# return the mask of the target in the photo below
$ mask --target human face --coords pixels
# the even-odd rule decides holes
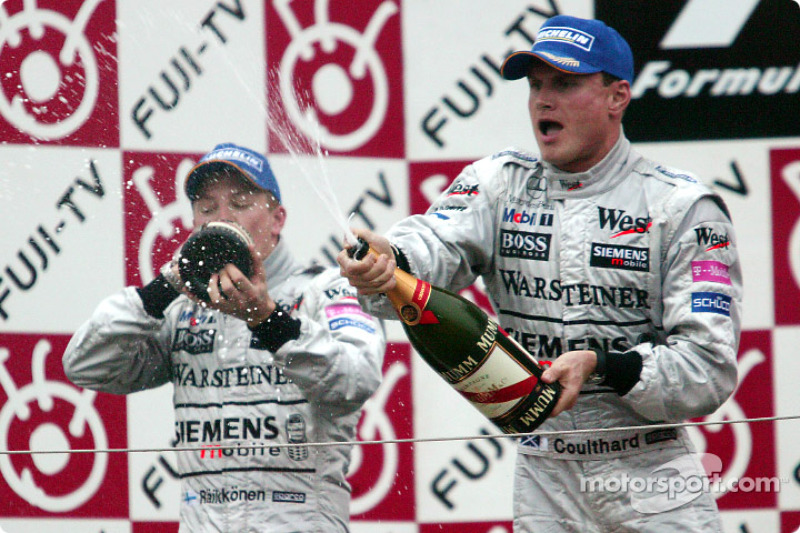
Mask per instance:
[[[620,135],[622,114],[630,99],[630,88],[627,81],[615,81],[605,86],[602,73],[580,75],[561,72],[540,61],[535,61],[527,77],[530,85],[529,102],[529,112],[535,136],[542,158],[563,171],[572,172],[586,171],[603,159],[617,141]]]
[[[286,216],[286,210],[270,194],[256,187],[237,174],[221,172],[206,178],[198,190],[197,197],[192,204],[195,229],[205,223],[224,220],[236,222],[249,232],[254,241],[256,251],[262,259],[268,257],[277,244]]]

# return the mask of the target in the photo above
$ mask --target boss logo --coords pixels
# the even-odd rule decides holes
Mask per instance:
[[[500,249],[500,256],[505,257],[543,261],[548,260],[550,251],[551,234],[536,233],[508,230],[502,230],[500,237],[501,244]]]
[[[197,331],[193,331],[187,328],[178,328],[176,332],[173,344],[172,351],[184,351],[192,355],[196,355],[204,353],[209,353],[213,351],[214,340],[216,332],[216,329],[208,329]]]

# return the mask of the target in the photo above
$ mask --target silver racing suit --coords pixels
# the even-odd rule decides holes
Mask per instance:
[[[298,265],[281,242],[265,262],[269,290],[279,309],[290,316],[296,328],[293,338],[257,338],[240,319],[198,306],[182,295],[167,306],[161,319],[146,313],[137,290],[130,287],[102,302],[89,321],[75,333],[63,357],[66,374],[76,385],[119,395],[171,383],[174,387],[175,439],[177,447],[193,447],[198,450],[177,452],[182,485],[181,532],[337,532],[348,531],[350,488],[345,478],[352,446],[282,447],[273,445],[313,442],[328,443],[354,441],[361,406],[379,386],[385,341],[381,323],[363,312],[353,289],[336,269],[305,269]]]
[[[501,326],[543,363],[571,350],[598,349],[608,353],[609,373],[617,369],[610,363],[621,353],[641,363],[629,384],[621,389],[585,385],[576,407],[548,420],[539,430],[551,432],[626,427],[615,431],[526,437],[520,440],[515,487],[515,526],[518,531],[606,531],[618,524],[633,531],[668,531],[670,524],[690,523],[698,532],[720,527],[715,502],[706,493],[660,494],[658,478],[668,471],[687,477],[704,474],[684,429],[648,429],[648,424],[679,421],[714,412],[736,388],[736,357],[740,332],[741,274],[732,224],[721,199],[689,173],[662,166],[637,154],[623,134],[610,153],[592,169],[580,174],[564,173],[531,155],[510,148],[467,166],[424,215],[411,216],[394,225],[386,235],[404,257],[411,273],[436,285],[461,290],[481,276]],[[596,490],[625,475],[650,476],[650,492],[589,490],[580,483],[592,479]],[[381,296],[361,299],[378,316],[394,316]],[[648,487],[639,480],[633,488]]]

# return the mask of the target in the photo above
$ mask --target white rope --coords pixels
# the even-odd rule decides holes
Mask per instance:
[[[38,451],[24,450],[0,450],[0,455],[43,454],[88,453],[160,453],[174,451],[182,451],[206,452],[230,449],[240,450],[247,449],[276,448],[319,447],[333,446],[360,445],[405,444],[495,439],[500,438],[518,438],[535,435],[542,436],[566,436],[590,433],[594,434],[624,431],[637,431],[659,429],[747,423],[772,422],[794,420],[800,419],[800,414],[794,415],[727,420],[708,422],[693,422],[669,423],[634,426],[623,426],[562,431],[536,431],[529,433],[470,435],[472,436],[395,439],[364,441],[318,442],[306,443],[268,443],[248,445],[206,445],[202,447],[132,448],[87,449],[63,450],[42,450]]]

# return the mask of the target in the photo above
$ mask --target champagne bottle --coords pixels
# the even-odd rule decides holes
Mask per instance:
[[[395,272],[396,287],[385,293],[401,320],[408,339],[420,355],[440,376],[505,433],[529,433],[545,421],[557,402],[561,389],[559,382],[548,384],[540,380],[543,370],[534,357],[527,352],[478,306],[459,295],[421,280],[398,268]],[[363,239],[348,251],[353,258],[361,259],[368,253],[374,253]]]

